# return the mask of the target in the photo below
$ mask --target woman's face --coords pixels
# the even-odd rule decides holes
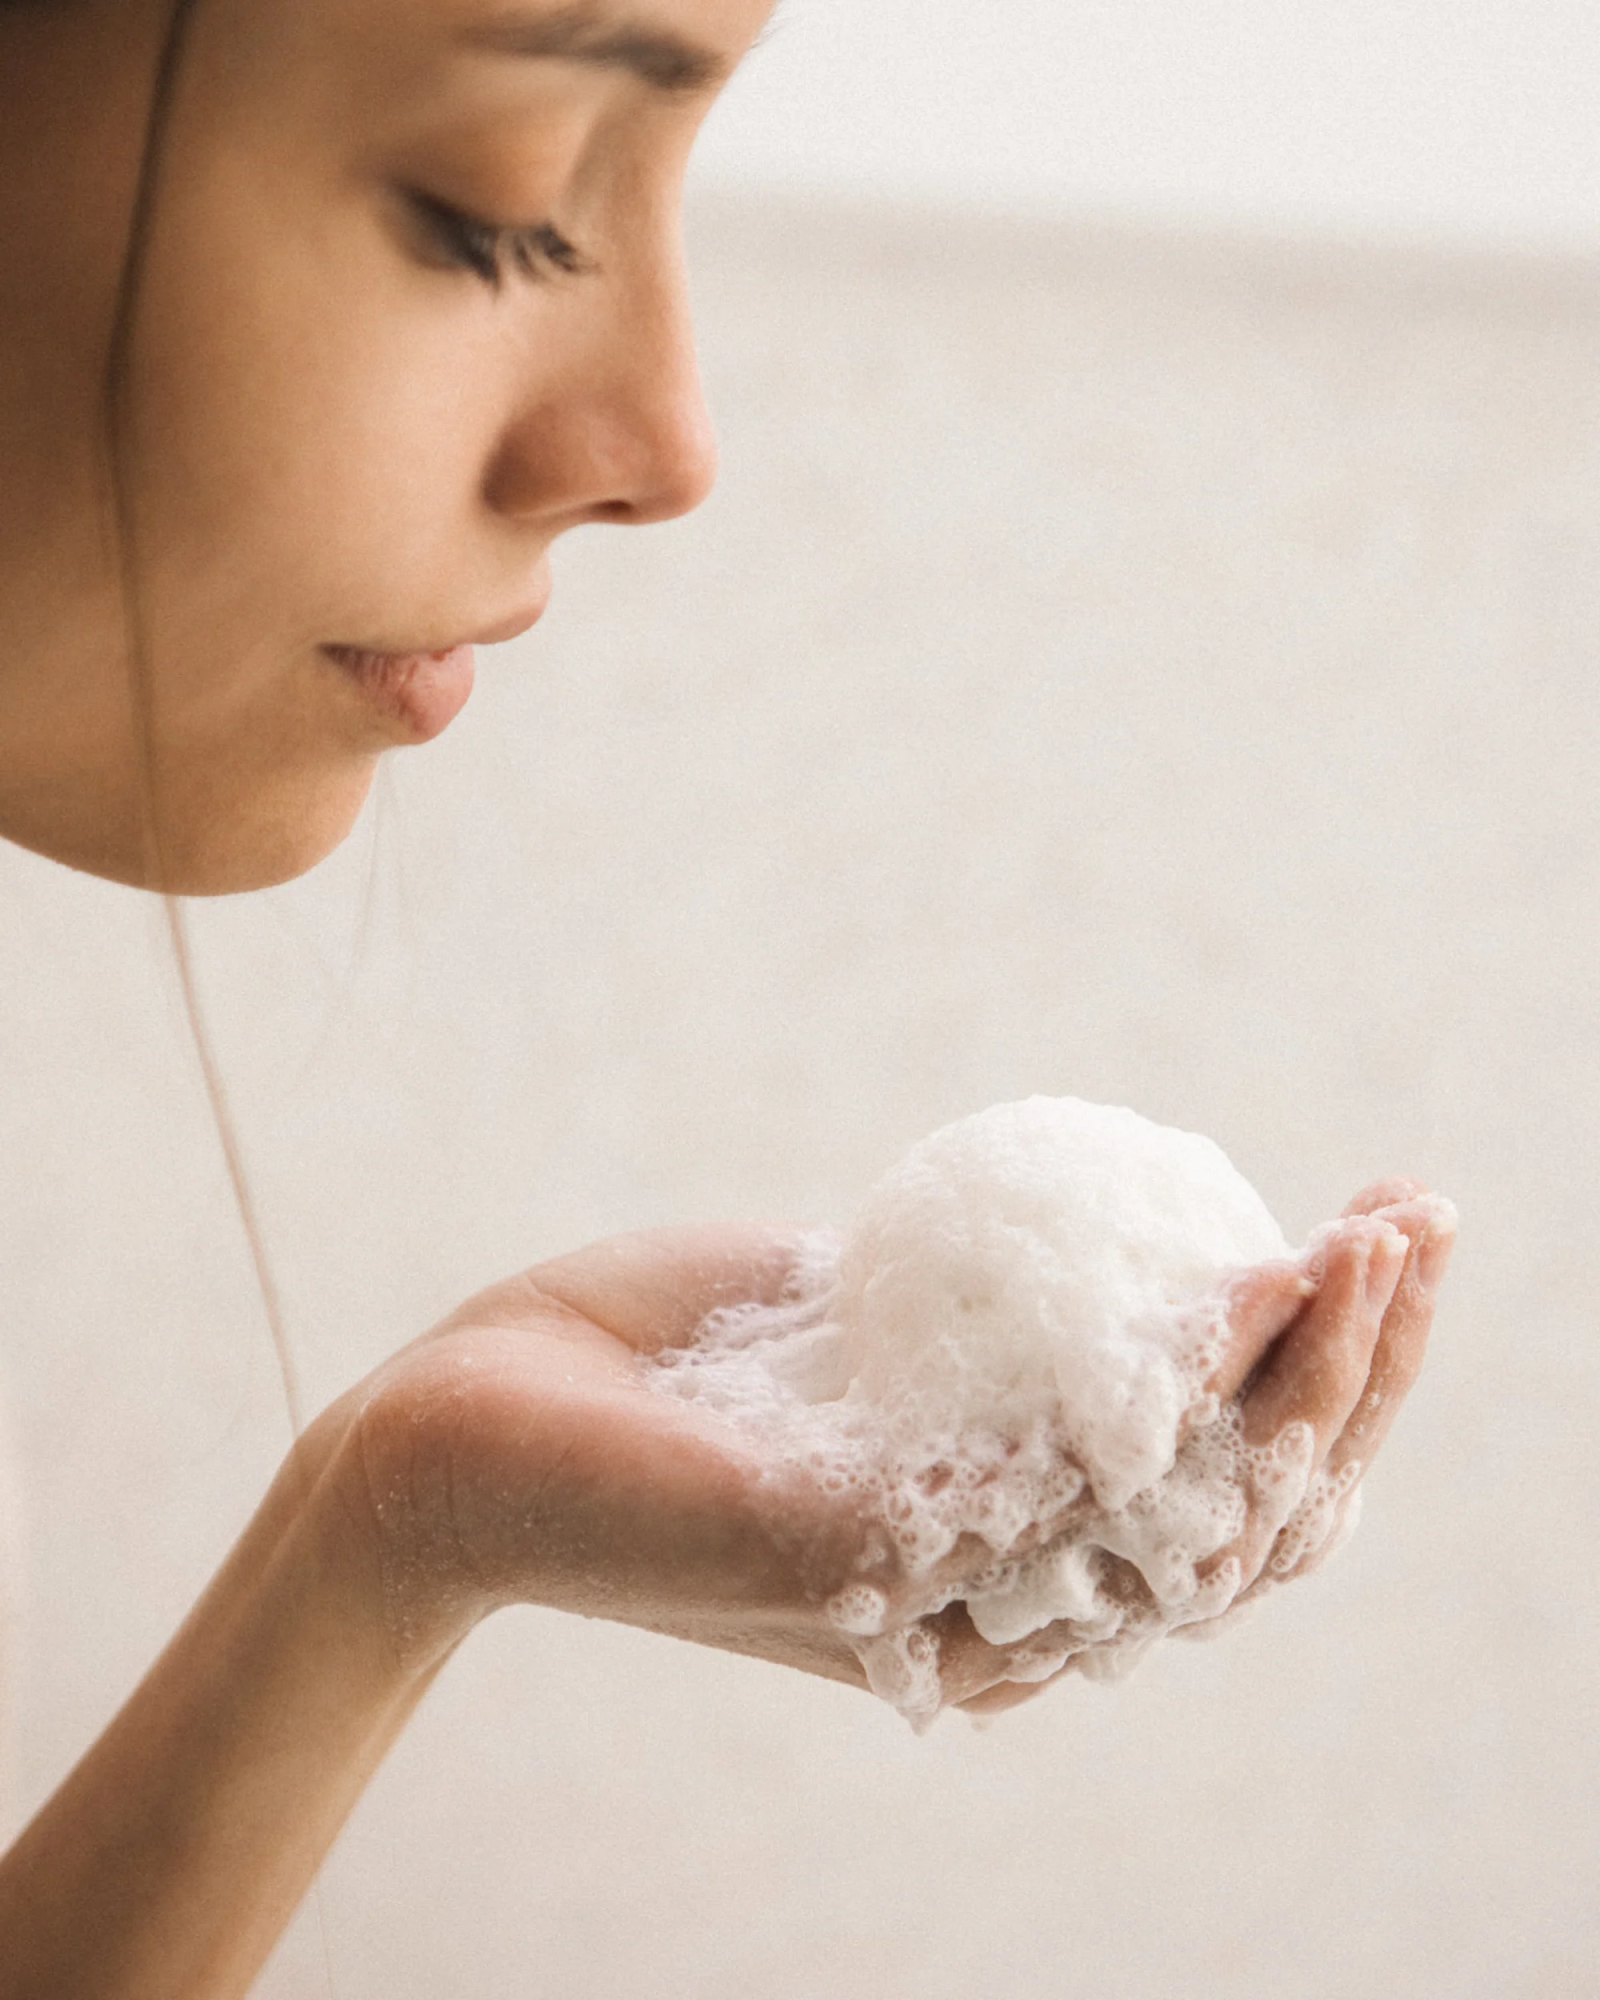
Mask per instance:
[[[134,673],[106,447],[105,366],[167,0],[80,0],[0,12],[0,833],[81,868],[194,893],[255,887],[305,870],[349,830],[382,750],[436,734],[471,688],[470,645],[522,632],[544,608],[550,543],[582,522],[654,522],[693,508],[711,485],[715,454],[696,374],[681,265],[677,210],[686,154],[712,97],[762,25],[771,0],[199,0],[163,150],[121,417],[143,672]]]

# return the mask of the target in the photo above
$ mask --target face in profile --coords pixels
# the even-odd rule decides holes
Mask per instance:
[[[141,0],[0,7],[0,592],[0,834],[106,876],[202,894],[257,886],[301,872],[344,837],[383,750],[437,734],[471,692],[471,645],[523,632],[544,609],[551,543],[585,522],[652,523],[693,508],[709,488],[715,455],[697,379],[681,264],[678,204],[690,145],[713,97],[764,22],[768,0],[648,0],[563,6],[540,0],[200,0],[187,24],[142,212],[137,197],[168,6]],[[114,341],[130,231],[145,213],[125,344]]]

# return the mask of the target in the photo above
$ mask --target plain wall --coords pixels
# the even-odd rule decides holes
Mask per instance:
[[[784,0],[769,38],[713,117],[699,172],[724,189],[826,190],[1000,208],[1102,213],[1236,229],[1306,230],[1427,240],[1600,248],[1600,10],[1583,0],[989,0]]]
[[[1421,1173],[1461,1202],[1464,1237],[1427,1375],[1370,1481],[1366,1525],[1340,1561],[1216,1647],[1169,1647],[1118,1690],[1071,1684],[984,1734],[951,1720],[921,1742],[866,1696],[650,1637],[527,1610],[497,1618],[454,1661],[358,1813],[261,1990],[271,2000],[902,2000],[1440,2000],[1593,2000],[1600,1949],[1600,1592],[1593,1552],[1600,1391],[1597,1107],[1600,305],[1592,269],[1225,248],[1199,240],[765,207],[707,211],[695,230],[708,374],[726,445],[723,485],[702,516],[661,531],[588,533],[562,549],[548,624],[485,662],[475,700],[443,741],[390,764],[378,803],[347,850],[300,885],[195,911],[198,958],[314,1406],[489,1278],[607,1231],[724,1213],[840,1218],[882,1165],[946,1117],[1039,1089],[1123,1101],[1219,1137],[1297,1236],[1382,1171]],[[283,1404],[154,912],[139,898],[0,848],[0,1321],[34,1526],[13,1807],[40,1799],[128,1691],[245,1520],[285,1446]]]

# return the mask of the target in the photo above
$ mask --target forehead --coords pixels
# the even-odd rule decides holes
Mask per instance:
[[[265,142],[309,161],[333,151],[421,137],[440,126],[496,124],[509,131],[561,118],[565,108],[626,101],[651,115],[650,130],[694,130],[712,97],[768,22],[774,0],[208,0],[200,7],[184,70],[198,86],[186,94],[206,107],[212,128],[238,133],[253,119]]]
[[[702,95],[718,89],[743,56],[771,13],[772,0],[293,0],[306,28],[388,49],[407,58],[502,64],[557,63],[624,77],[668,94]]]

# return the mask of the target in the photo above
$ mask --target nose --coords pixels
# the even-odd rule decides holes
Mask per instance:
[[[715,484],[717,445],[705,403],[681,259],[676,253],[657,270],[614,287],[604,273],[577,280],[564,303],[575,308],[557,346],[532,351],[520,402],[498,436],[485,476],[484,500],[500,516],[556,530],[590,521],[642,524],[675,518],[699,506]]]

